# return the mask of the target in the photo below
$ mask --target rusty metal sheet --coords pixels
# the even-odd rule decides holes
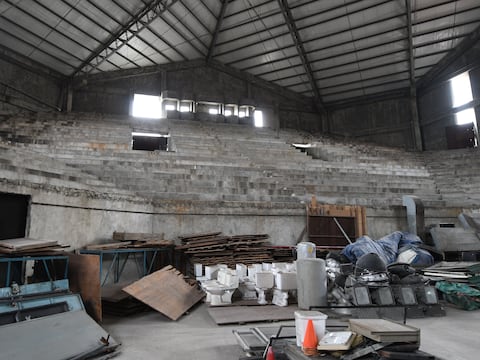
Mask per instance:
[[[119,344],[102,328],[82,310],[77,310],[39,318],[12,324],[0,326],[0,337],[1,359],[25,359],[48,360],[83,359],[98,354],[108,353],[114,350]]]
[[[97,322],[102,322],[101,286],[100,285],[100,257],[96,255],[69,254],[69,267],[68,271],[69,275],[70,289],[74,292],[81,294],[87,313],[94,318]]]
[[[183,275],[177,270],[171,266],[167,266],[143,278],[122,289],[137,299],[173,320],[177,320],[182,315],[191,307],[199,301],[205,296],[204,292],[195,285],[190,285],[183,279]]]

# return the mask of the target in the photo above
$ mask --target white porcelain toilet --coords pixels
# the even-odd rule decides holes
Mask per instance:
[[[242,300],[256,300],[257,298],[257,293],[255,288],[256,286],[255,282],[250,280],[249,278],[244,278],[244,280],[240,282],[239,287],[239,291],[241,292],[242,296]]]
[[[223,267],[218,270],[217,280],[206,281],[202,283],[202,287],[207,294],[206,302],[210,302],[210,305],[215,306],[229,304],[231,304],[232,295],[239,285],[239,279],[237,275],[235,270],[228,269]]]
[[[258,296],[258,303],[262,305],[268,304],[268,301],[266,299],[266,291],[274,287],[274,276],[272,272],[268,271],[257,271],[255,275],[255,288],[257,292]]]
[[[295,272],[277,272],[275,275],[275,287],[273,291],[273,296],[272,303],[278,306],[288,306],[288,301],[290,293],[291,292],[297,289],[297,280]]]

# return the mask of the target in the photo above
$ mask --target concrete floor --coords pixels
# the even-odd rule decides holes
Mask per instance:
[[[191,309],[191,311],[175,322],[158,313],[152,311],[127,317],[105,317],[103,326],[117,341],[121,342],[120,353],[115,359],[124,360],[138,359],[147,360],[153,359],[184,360],[236,360],[244,354],[237,343],[232,333],[233,329],[249,328],[255,326],[262,326],[262,323],[249,324],[245,325],[221,326],[216,325],[207,312],[207,305],[203,303]],[[421,329],[421,349],[445,360],[470,360],[477,359],[480,348],[478,337],[480,329],[480,311],[465,311],[446,306],[447,316],[438,318],[408,319],[407,323]],[[275,325],[286,324],[293,324],[293,321],[275,323]],[[264,326],[271,326],[273,323],[265,323]]]

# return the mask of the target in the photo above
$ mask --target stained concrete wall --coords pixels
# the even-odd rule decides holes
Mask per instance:
[[[64,80],[62,76],[46,68],[10,51],[0,47],[0,110],[11,110],[15,111],[22,110],[44,111],[53,110],[61,107],[63,102],[62,95],[62,90],[64,86]]]
[[[424,150],[440,150],[447,149],[447,145],[445,132],[445,128],[449,126],[455,125],[455,112],[452,107],[452,100],[450,82],[451,78],[464,72],[469,71],[472,90],[474,100],[472,104],[475,109],[478,125],[480,118],[480,60],[480,42],[478,42],[472,47],[454,61],[444,70],[438,75],[437,80],[435,80],[425,88],[418,94],[418,98],[420,121],[423,136]]]
[[[181,100],[209,101],[227,104],[252,105],[265,111],[265,126],[273,128],[282,127],[299,129],[316,132],[320,130],[321,118],[315,109],[311,100],[269,83],[245,74],[238,73],[233,69],[229,69],[219,64],[207,65],[203,62],[194,61],[185,63],[173,64],[151,68],[146,68],[142,71],[136,70],[128,70],[95,75],[77,80],[74,87],[73,106],[73,111],[84,112],[95,112],[126,115],[130,114],[130,104],[134,93],[139,93],[151,95],[160,95],[163,91],[167,90]]]
[[[411,116],[410,107],[410,101],[408,98],[400,97],[399,98],[383,100],[348,106],[330,111],[329,118],[329,124],[330,132],[335,136],[348,138],[375,143],[381,145],[411,149],[413,145],[412,138],[412,133],[410,123]]]

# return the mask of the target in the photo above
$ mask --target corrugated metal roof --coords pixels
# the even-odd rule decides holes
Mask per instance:
[[[214,60],[304,95],[317,97],[320,102],[326,104],[355,97],[410,87],[411,78],[420,79],[468,35],[477,30],[480,24],[480,2],[475,0],[222,0],[5,0],[0,3],[0,45],[12,50],[68,76],[133,68],[198,59]],[[410,74],[410,59],[413,55],[414,73]]]

